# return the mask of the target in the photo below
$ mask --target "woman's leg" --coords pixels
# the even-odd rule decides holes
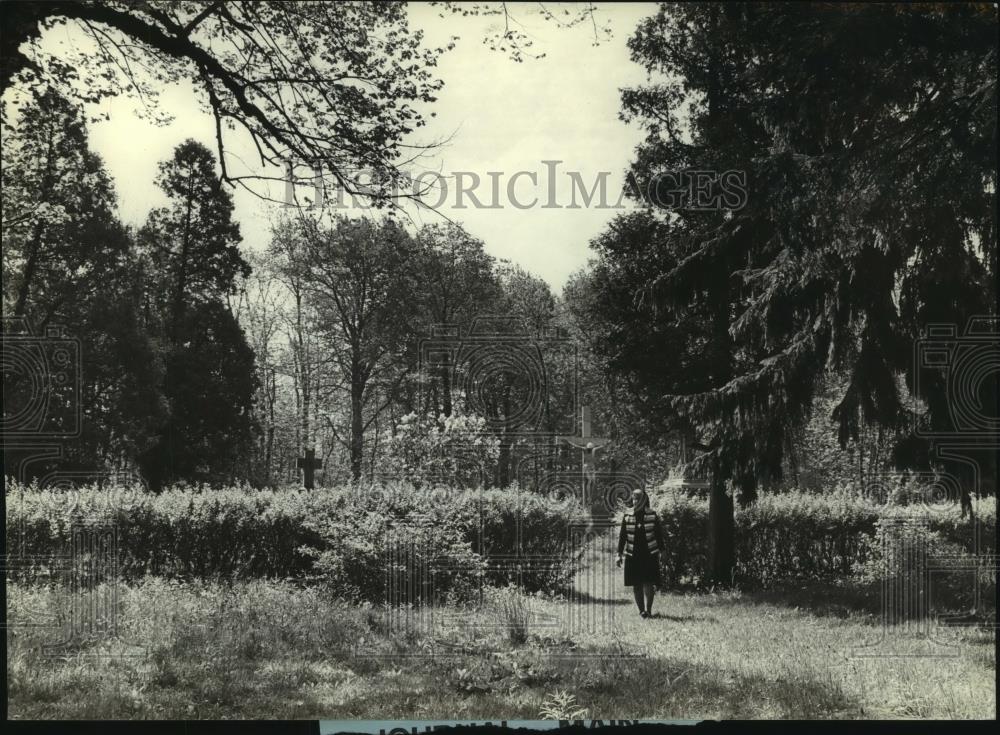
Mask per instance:
[[[645,609],[647,613],[652,614],[652,606],[655,594],[655,586],[652,584],[644,584],[643,586],[645,593]]]
[[[640,612],[644,610],[643,593],[643,586],[640,582],[636,582],[633,587],[634,598]]]

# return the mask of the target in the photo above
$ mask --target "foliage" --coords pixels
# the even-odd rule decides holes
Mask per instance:
[[[217,301],[233,293],[238,276],[247,276],[250,270],[239,249],[241,238],[239,226],[233,219],[234,207],[233,196],[219,185],[215,157],[206,147],[190,138],[175,148],[171,158],[159,164],[156,183],[169,200],[168,206],[152,209],[138,235],[139,242],[167,287],[153,294],[165,322],[167,334],[174,340],[185,310],[197,303]]]
[[[149,574],[178,578],[221,579],[265,577],[321,581],[342,595],[384,600],[389,540],[414,548],[419,561],[441,565],[435,593],[465,599],[482,584],[503,584],[518,579],[528,591],[562,589],[579,569],[580,553],[558,540],[569,538],[572,519],[581,513],[575,504],[512,491],[451,491],[435,486],[418,489],[404,483],[324,489],[308,492],[296,490],[256,490],[243,486],[215,490],[200,486],[176,486],[157,495],[129,485],[89,486],[70,491],[25,486],[11,480],[7,485],[7,548],[40,560],[64,553],[75,527],[94,522],[113,528],[117,536],[120,575],[127,580]],[[532,567],[529,563],[518,577],[513,569],[484,569],[483,562],[491,556],[511,558],[519,554],[554,557],[560,561]],[[398,563],[399,576],[392,589],[402,590],[419,567]],[[427,589],[411,601],[424,601]]]
[[[873,541],[882,519],[907,518],[924,519],[930,531],[966,553],[992,554],[995,547],[995,498],[984,498],[979,501],[976,521],[964,517],[956,503],[931,504],[917,507],[888,505],[843,486],[826,493],[789,492],[764,495],[752,506],[737,510],[735,517],[735,538],[738,557],[734,578],[744,585],[767,585],[790,579],[822,579],[849,578],[869,563],[878,544]],[[708,502],[679,492],[659,490],[650,495],[663,524],[666,548],[661,558],[666,586],[703,583],[706,560],[705,530],[708,523]]]
[[[4,8],[3,62],[0,92],[13,85],[55,84],[92,103],[127,90],[165,118],[168,111],[155,106],[162,87],[188,79],[198,88],[202,107],[213,115],[223,179],[266,197],[259,184],[273,171],[233,170],[233,155],[225,155],[234,135],[249,134],[262,167],[283,167],[286,161],[320,169],[327,183],[384,203],[402,177],[398,167],[404,136],[425,123],[417,106],[432,102],[442,83],[431,74],[443,48],[425,49],[421,32],[410,32],[403,3],[219,2],[87,2],[23,3]],[[45,52],[46,44],[28,44],[45,30],[62,26],[79,31],[84,41],[58,53]]]
[[[840,445],[859,440],[866,425],[902,435],[912,424],[898,378],[904,374],[928,405],[927,425],[943,431],[950,422],[946,376],[916,384],[912,345],[927,324],[940,321],[964,328],[971,315],[994,313],[996,292],[996,13],[982,6],[806,5],[666,3],[641,24],[628,43],[634,60],[650,74],[646,84],[622,91],[623,119],[640,124],[648,135],[637,148],[630,176],[644,211],[620,217],[594,244],[599,258],[593,276],[602,303],[612,306],[603,354],[628,380],[630,401],[664,428],[695,433],[713,473],[712,575],[724,584],[732,569],[732,499],[752,503],[761,481],[780,481],[787,447],[801,429],[830,370],[843,379],[832,412]],[[744,172],[749,183],[746,200],[716,207],[688,197],[677,207],[659,197],[658,176],[696,170]],[[911,444],[895,458],[903,466],[918,466],[926,452]],[[996,405],[996,395],[984,384],[981,406]]]
[[[237,278],[249,275],[250,268],[239,252],[240,231],[233,219],[233,197],[219,186],[213,154],[199,143],[189,139],[175,148],[172,158],[160,164],[157,184],[168,197],[168,206],[152,210],[137,238],[155,280],[147,284],[148,294],[145,312],[150,315],[150,330],[163,341],[166,372],[162,388],[169,410],[168,419],[159,426],[156,438],[137,459],[150,488],[157,492],[166,482],[179,480],[224,482],[247,475],[240,471],[254,432],[251,408],[257,380],[253,353],[225,300],[236,291]]]
[[[144,283],[142,265],[129,232],[116,217],[116,194],[102,160],[90,150],[82,111],[51,88],[44,88],[24,102],[16,116],[3,115],[2,176],[2,263],[4,330],[31,338],[32,349],[49,354],[62,340],[79,345],[64,373],[56,362],[30,378],[48,382],[60,396],[48,401],[43,421],[69,430],[77,422],[80,436],[67,444],[60,462],[35,462],[31,471],[43,475],[57,467],[62,471],[100,473],[110,458],[133,458],[146,446],[165,414],[160,388],[163,378],[162,356],[143,318]],[[35,400],[22,370],[4,368],[4,431],[22,429],[12,417]],[[11,468],[17,466],[17,449],[5,444],[5,460]],[[71,378],[61,387],[53,382],[60,376]],[[47,338],[50,328],[60,335],[54,342]],[[79,394],[71,394],[78,379]]]
[[[124,579],[150,574],[187,578],[237,578],[270,577],[321,580],[343,596],[384,599],[387,542],[390,537],[415,549],[415,560],[440,565],[438,594],[467,601],[483,584],[504,587],[518,580],[525,590],[563,591],[580,567],[583,550],[567,543],[580,510],[572,501],[558,501],[518,490],[451,490],[436,484],[417,488],[403,483],[302,491],[177,487],[157,496],[129,486],[87,487],[70,493],[11,484],[7,494],[7,546],[39,559],[63,552],[75,524],[102,519],[117,531]],[[823,494],[797,493],[770,494],[736,514],[736,538],[741,560],[735,575],[743,585],[770,585],[786,579],[844,579],[878,562],[879,522],[896,518],[926,519],[927,529],[947,548],[989,554],[995,549],[995,501],[986,497],[978,502],[976,522],[969,520],[955,504],[889,505],[844,488]],[[666,547],[661,557],[666,587],[700,584],[704,580],[708,502],[685,494],[661,489],[650,493],[663,525]],[[509,558],[544,559],[540,565],[525,564],[519,577],[509,568],[483,565],[493,558]],[[405,575],[396,580],[404,589]]]
[[[363,477],[366,435],[378,427],[388,408],[398,400],[403,380],[414,365],[410,356],[416,326],[410,319],[417,296],[417,251],[413,239],[395,220],[350,219],[338,216],[330,226],[301,216],[284,235],[293,242],[282,245],[289,251],[288,269],[298,277],[309,300],[307,316],[309,325],[328,356],[329,392],[340,395],[345,405],[345,422],[326,420],[337,441],[349,452],[352,481]]]
[[[477,416],[464,414],[458,407],[448,415],[418,414],[410,413],[400,418],[394,436],[388,441],[383,458],[380,462],[380,476],[392,478],[406,478],[418,485],[427,484],[458,488],[484,488],[489,485],[499,453],[499,439],[488,432],[485,420]]]
[[[418,265],[422,286],[418,295],[421,318],[425,322],[423,338],[432,337],[434,328],[467,329],[474,319],[494,311],[501,294],[495,260],[485,252],[483,242],[473,237],[458,224],[450,223],[424,225],[417,233]],[[436,370],[423,365],[428,355],[420,354],[421,364],[426,374],[420,377],[429,384],[424,387],[426,403],[415,410],[439,412],[448,417],[452,412],[452,398],[456,387],[452,385],[454,366],[446,356]]]
[[[484,602],[488,608],[495,614],[497,623],[506,633],[509,643],[514,646],[523,645],[527,640],[532,613],[530,602],[518,586],[509,584],[503,587],[489,589]]]
[[[589,709],[577,706],[575,695],[562,690],[547,695],[539,712],[539,716],[544,719],[559,720],[578,720],[588,718]]]

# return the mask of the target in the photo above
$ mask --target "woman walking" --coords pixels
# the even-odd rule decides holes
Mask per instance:
[[[633,505],[631,510],[627,510],[623,519],[619,537],[617,566],[622,566],[624,552],[624,585],[633,587],[634,598],[642,618],[651,617],[656,584],[660,584],[660,554],[663,547],[662,531],[658,516],[649,506],[649,500],[644,490],[636,489],[633,493]]]

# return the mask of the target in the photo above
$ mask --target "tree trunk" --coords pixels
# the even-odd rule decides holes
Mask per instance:
[[[34,227],[29,251],[14,310],[14,316],[22,318],[25,314],[28,299],[41,255],[41,244],[44,226],[39,222]],[[50,139],[48,143],[45,170],[41,185],[41,203],[48,203],[53,186],[55,182],[53,141]]]
[[[297,365],[297,380],[298,384],[296,392],[297,406],[300,410],[298,429],[300,440],[300,456],[305,457],[307,451],[314,448],[311,432],[311,417],[312,395],[310,355],[305,338],[303,319],[303,303],[301,287],[298,282],[293,282],[293,294],[295,305],[295,333],[294,337],[295,361]],[[303,469],[300,479],[305,480],[305,470]]]
[[[502,401],[502,414],[504,417],[504,430],[500,440],[498,462],[498,481],[499,487],[504,488],[508,487],[510,483],[510,466],[512,441],[509,436],[510,426],[510,390],[508,386],[505,391]]]
[[[499,447],[498,462],[498,487],[503,488],[509,487],[510,482],[509,471],[510,465],[511,443],[505,434],[501,439]]]
[[[352,361],[351,390],[351,428],[350,455],[352,479],[356,482],[361,479],[363,466],[363,417],[362,412],[363,406],[364,382],[361,373],[360,361],[356,356]]]
[[[41,234],[41,225],[36,225],[25,267],[16,302],[13,313],[17,317],[23,317],[25,313],[31,285],[37,269],[39,257]]]
[[[735,561],[734,538],[735,531],[733,498],[726,495],[726,478],[722,474],[719,453],[724,451],[725,442],[721,442],[712,461],[709,515],[709,579],[717,585],[727,586],[731,584]],[[713,347],[717,355],[719,373],[717,377],[718,385],[723,385],[731,378],[733,350],[729,331],[730,303],[731,297],[728,273],[722,273],[711,297],[716,301],[713,317]],[[709,119],[715,121],[721,116],[722,89],[719,58],[717,49],[709,60],[707,100]],[[710,24],[713,29],[718,29],[720,6],[714,4],[710,9]],[[718,128],[713,124],[707,129],[714,132]],[[732,457],[727,465],[733,466]],[[715,141],[707,140],[710,145]]]
[[[182,237],[177,277],[171,312],[170,337],[172,346],[176,346],[180,335],[180,328],[186,305],[185,300],[188,277],[188,259],[190,250],[191,228],[191,219],[194,193],[193,188],[193,170],[188,177],[188,190],[186,194],[184,230]]]
[[[450,417],[452,413],[452,403],[449,356],[446,352],[445,357],[445,362],[441,369],[442,397],[442,401],[443,407],[442,412],[445,417]]]
[[[732,582],[735,561],[734,538],[735,530],[733,498],[726,494],[725,482],[716,459],[712,465],[709,513],[709,580],[716,585],[729,586]]]
[[[275,411],[274,411],[276,399],[275,371],[272,367],[269,377],[265,372],[265,388],[268,404],[268,423],[265,452],[264,483],[265,487],[273,487],[272,476],[272,470],[275,428]]]

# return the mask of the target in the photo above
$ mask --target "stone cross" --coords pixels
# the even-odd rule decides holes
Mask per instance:
[[[305,450],[305,457],[298,458],[297,463],[298,468],[303,470],[305,489],[310,490],[314,489],[314,470],[322,468],[322,460],[315,459],[315,449],[310,448]]]
[[[608,444],[610,439],[592,436],[591,421],[591,414],[588,406],[581,406],[580,413],[580,419],[581,431],[579,436],[560,436],[560,440],[564,441],[573,447],[581,450],[581,460],[583,503],[589,503],[589,486],[595,477],[594,452]]]

